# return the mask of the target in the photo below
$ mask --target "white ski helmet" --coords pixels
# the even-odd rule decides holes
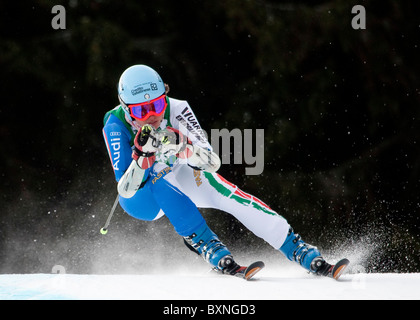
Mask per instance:
[[[127,105],[137,104],[151,101],[165,94],[165,85],[158,73],[153,69],[145,65],[133,65],[125,70],[120,77],[118,85],[118,97],[125,112],[129,115],[131,115]]]

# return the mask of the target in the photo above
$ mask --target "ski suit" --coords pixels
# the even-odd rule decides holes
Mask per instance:
[[[157,160],[151,168],[147,169],[142,186],[132,198],[119,198],[120,205],[129,215],[142,220],[155,220],[165,215],[169,218],[177,233],[184,237],[189,236],[197,227],[205,222],[197,208],[215,208],[226,212],[232,215],[257,236],[263,239],[276,249],[280,249],[287,237],[290,227],[286,220],[259,199],[241,190],[218,174],[194,169],[174,156],[169,160],[161,161]],[[123,111],[120,105],[105,114],[103,133],[106,145],[114,171],[116,180],[120,179],[132,161],[132,154],[133,140],[137,131]],[[187,101],[167,97],[168,105],[159,129],[170,127],[177,129],[189,138],[194,144],[211,149],[210,145]]]

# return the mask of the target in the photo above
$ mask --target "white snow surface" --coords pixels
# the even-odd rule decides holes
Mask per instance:
[[[212,272],[198,272],[186,274],[180,273],[149,274],[99,275],[63,274],[6,274],[0,275],[0,300],[136,300],[293,300],[297,299],[334,300],[379,300],[420,299],[420,273],[369,273],[345,274],[337,281],[327,278],[314,276],[299,269],[282,269],[278,270],[267,267],[249,281]]]

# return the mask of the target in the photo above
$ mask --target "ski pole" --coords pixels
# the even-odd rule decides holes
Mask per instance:
[[[110,223],[110,221],[113,215],[115,210],[118,203],[119,198],[119,194],[118,193],[112,208],[110,214],[109,214],[105,224],[100,230],[100,233],[104,235],[107,234],[108,231],[108,227]]]

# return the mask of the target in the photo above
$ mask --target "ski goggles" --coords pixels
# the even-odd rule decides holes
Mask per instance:
[[[147,120],[151,115],[160,116],[165,110],[167,105],[166,94],[159,97],[150,101],[145,102],[136,104],[127,105],[129,112],[130,116],[131,116],[138,120],[143,121]]]

